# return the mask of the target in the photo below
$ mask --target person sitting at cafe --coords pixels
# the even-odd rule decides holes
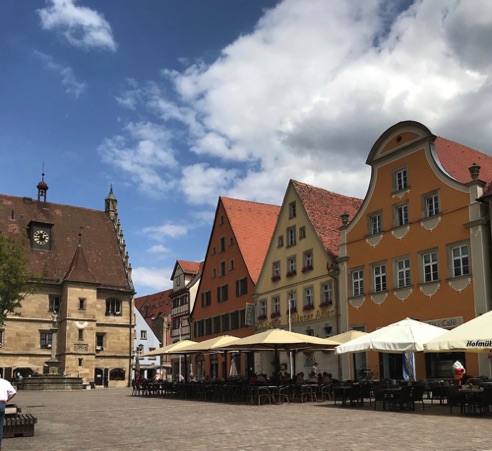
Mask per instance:
[[[301,372],[297,374],[296,381],[295,380],[296,385],[303,385],[305,383],[304,378],[304,374],[305,373]]]
[[[332,382],[332,375],[331,373],[323,372],[323,382],[324,384],[328,384]]]
[[[318,385],[323,385],[324,383],[324,378],[322,373],[318,373],[317,377],[317,381]]]
[[[265,375],[266,374],[260,373],[256,375],[256,384],[262,384],[262,385],[266,384],[267,380],[267,379]]]
[[[313,371],[311,371],[306,381],[307,384],[316,384],[318,383],[318,379],[315,372]]]

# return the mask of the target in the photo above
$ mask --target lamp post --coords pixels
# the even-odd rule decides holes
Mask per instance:
[[[56,311],[54,311],[51,320],[52,322],[50,330],[51,334],[51,357],[46,363],[48,367],[48,374],[52,376],[59,374],[59,367],[60,361],[56,358],[57,342],[57,335],[59,328],[58,319],[58,315]]]
[[[291,315],[292,302],[292,299],[289,298],[288,317],[289,332],[293,331],[292,330]],[[291,379],[295,378],[294,377],[293,370],[293,354],[291,350],[289,353],[289,355]]]
[[[137,379],[137,373],[139,376],[140,372],[140,358],[144,348],[143,344],[139,344],[136,349],[135,358],[135,379]]]

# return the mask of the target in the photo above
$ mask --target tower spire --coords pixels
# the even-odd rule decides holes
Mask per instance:
[[[45,173],[44,172],[44,163],[43,161],[43,165],[42,180],[37,184],[38,194],[38,201],[41,201],[46,202],[47,200],[47,194],[48,186],[44,180]]]

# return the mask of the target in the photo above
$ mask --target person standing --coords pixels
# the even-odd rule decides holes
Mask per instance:
[[[6,404],[16,395],[16,391],[13,387],[10,382],[0,377],[0,426],[1,424],[0,431],[0,451],[1,451],[1,444],[3,436],[3,428],[5,413]]]

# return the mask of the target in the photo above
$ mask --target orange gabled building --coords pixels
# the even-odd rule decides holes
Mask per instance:
[[[489,243],[490,233],[488,211],[482,198],[485,185],[492,180],[492,157],[465,146],[434,135],[423,125],[417,122],[407,121],[396,124],[381,135],[372,148],[366,163],[372,167],[370,184],[361,208],[353,218],[347,218],[342,234],[339,262],[341,270],[340,288],[342,329],[358,328],[370,332],[378,328],[408,317],[447,328],[452,328],[491,309],[491,283]],[[461,360],[470,375],[490,374],[490,367],[486,357],[460,353],[419,354],[415,355],[417,378],[452,378],[451,366],[454,361]],[[344,377],[354,376],[355,370],[368,366],[376,378],[391,378],[398,379],[402,377],[402,356],[397,354],[369,352],[351,357],[343,356]]]
[[[202,341],[225,334],[241,337],[251,335],[254,330],[246,314],[247,305],[253,306],[253,294],[277,219],[280,207],[272,205],[221,197],[218,202],[195,304],[192,312],[193,340]],[[209,354],[194,356],[195,376],[200,377],[223,378],[227,377],[231,356],[229,352],[226,363],[223,355]],[[249,368],[253,366],[251,355],[249,364],[246,357],[242,356],[236,363],[239,374],[245,376]]]

